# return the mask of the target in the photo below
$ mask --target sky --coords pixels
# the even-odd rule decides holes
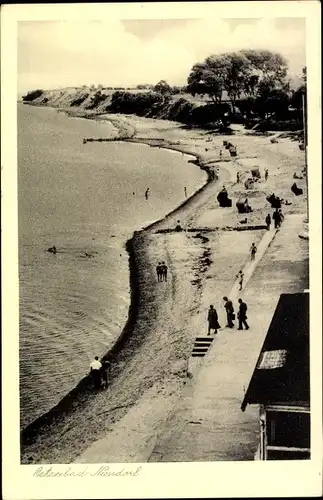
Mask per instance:
[[[277,51],[287,58],[291,75],[298,75],[305,64],[305,18],[245,19],[213,19],[160,19],[85,21],[26,21],[18,23],[18,92],[24,92],[37,88],[48,89],[60,87],[99,84],[106,86],[124,86],[129,87],[144,83],[155,84],[162,79],[173,85],[185,85],[192,66],[213,54],[249,48]]]

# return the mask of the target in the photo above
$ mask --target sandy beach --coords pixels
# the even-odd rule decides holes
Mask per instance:
[[[279,136],[275,144],[269,140],[274,136],[246,133],[237,125],[233,136],[220,136],[198,129],[188,129],[174,122],[120,115],[102,115],[96,119],[110,120],[118,132],[120,139],[178,151],[196,158],[188,168],[203,168],[208,174],[208,182],[173,212],[163,219],[136,233],[128,243],[132,303],[128,321],[120,341],[112,353],[113,358],[110,385],[106,391],[95,392],[85,384],[65,403],[64,411],[38,426],[22,443],[22,463],[56,463],[91,462],[147,462],[151,456],[166,423],[170,419],[189,378],[188,364],[193,342],[197,333],[206,333],[205,287],[210,279],[216,279],[217,293],[213,300],[219,311],[221,326],[225,320],[219,299],[231,289],[239,270],[249,258],[249,249],[252,242],[259,243],[265,231],[265,216],[273,211],[265,197],[273,193],[289,203],[282,205],[283,214],[306,214],[306,183],[302,171],[304,164],[304,153],[298,149],[298,142]],[[167,283],[157,283],[155,267],[159,261],[166,261],[170,275]],[[244,180],[250,176],[250,169],[258,166],[262,177],[249,191],[244,187]],[[225,184],[232,202],[231,208],[220,208],[216,196]],[[235,203],[240,197],[248,199],[253,211],[248,214],[238,214]],[[231,141],[237,148],[237,155],[234,159],[223,147],[223,140]],[[296,197],[291,191],[294,173],[303,179],[296,179],[297,186],[303,189],[303,195]],[[184,231],[173,231],[178,222]],[[265,167],[269,172],[268,180],[264,180]],[[95,445],[97,451],[86,454]],[[237,170],[241,181],[237,183]]]

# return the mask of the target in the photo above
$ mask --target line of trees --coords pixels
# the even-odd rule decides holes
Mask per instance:
[[[277,53],[266,50],[241,50],[241,51],[208,56],[205,60],[194,65],[188,77],[187,91],[193,95],[206,95],[215,104],[219,105],[226,98],[230,100],[232,116],[236,119],[237,112],[243,116],[243,120],[248,121],[258,118],[265,120],[269,119],[282,120],[302,120],[302,95],[306,94],[306,68],[303,68],[302,74],[303,84],[295,91],[291,90],[288,75],[288,65],[286,59]]]
[[[302,83],[297,90],[291,90],[288,75],[288,65],[286,59],[278,53],[265,50],[241,50],[241,51],[209,56],[201,62],[194,64],[188,76],[186,87],[172,87],[165,80],[161,80],[155,86],[146,84],[138,85],[135,92],[122,87],[115,89],[111,97],[103,91],[107,89],[101,85],[96,88],[92,85],[92,92],[74,96],[71,106],[79,106],[90,97],[89,101],[86,105],[86,109],[95,109],[105,101],[110,102],[105,108],[107,112],[116,112],[176,120],[185,124],[203,126],[226,126],[233,121],[243,123],[250,128],[256,123],[262,121],[262,127],[277,127],[280,121],[279,129],[302,129],[303,97],[306,93],[306,67],[302,73]],[[32,101],[43,94],[43,90],[35,90],[24,96],[24,102]],[[184,93],[189,93],[194,97],[198,96],[207,101],[204,105],[185,98]]]

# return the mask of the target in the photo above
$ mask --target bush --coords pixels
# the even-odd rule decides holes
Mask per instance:
[[[24,97],[23,95],[23,101],[26,102],[30,102],[38,98],[43,95],[44,91],[40,89],[32,91],[28,92]]]
[[[101,93],[101,91],[97,91],[95,95],[91,97],[91,101],[86,107],[86,109],[91,109],[89,110],[96,108],[100,103],[104,101],[107,97],[106,95]]]
[[[222,124],[228,124],[230,121],[229,116],[230,108],[227,103],[218,104],[210,103],[203,105],[197,106],[192,112],[192,122],[193,124],[202,126],[207,124],[214,123],[221,125]]]
[[[298,131],[302,129],[303,125],[300,120],[283,120],[279,121],[271,119],[266,120],[253,120],[246,123],[246,129],[250,129],[254,127],[258,132],[277,131]]]
[[[172,120],[187,124],[187,123],[191,123],[191,118],[192,112],[195,107],[195,105],[183,98],[180,98],[172,103],[169,109],[168,114],[168,119]]]
[[[89,94],[88,93],[79,98],[74,99],[71,103],[70,106],[79,106],[88,98]]]

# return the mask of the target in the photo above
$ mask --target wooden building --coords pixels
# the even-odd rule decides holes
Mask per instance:
[[[258,450],[258,459],[263,460],[297,460],[310,458],[310,401],[309,336],[309,293],[298,293],[281,295],[269,328],[241,408],[243,412],[248,404],[256,404],[260,406],[260,444]]]

